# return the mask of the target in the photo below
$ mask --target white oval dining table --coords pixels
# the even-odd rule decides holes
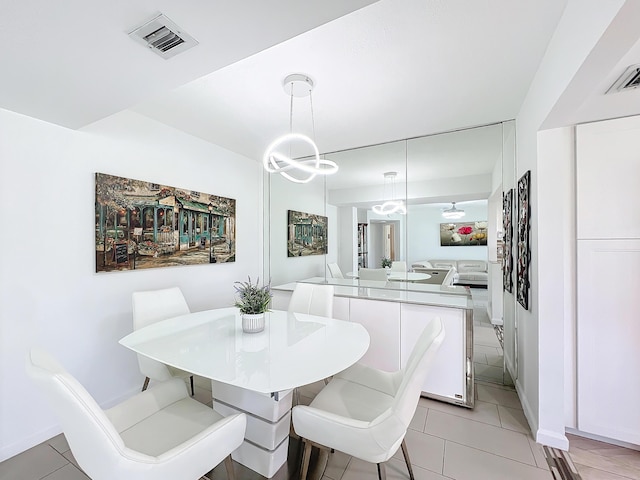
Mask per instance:
[[[310,315],[275,310],[267,313],[265,330],[258,333],[243,333],[241,325],[241,317],[238,308],[230,307],[183,315],[158,322],[137,330],[121,339],[119,343],[137,353],[174,367],[214,380],[261,393],[272,393],[290,389],[326,378],[343,370],[359,360],[369,347],[369,336],[365,328],[357,323]]]

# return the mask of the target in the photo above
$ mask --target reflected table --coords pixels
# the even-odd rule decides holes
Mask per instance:
[[[388,271],[387,274],[387,279],[390,281],[397,281],[416,282],[424,280],[427,280],[431,278],[431,274],[412,272],[402,272]],[[358,272],[348,272],[345,276],[350,278],[358,279]]]
[[[121,344],[137,353],[171,366],[211,379],[215,410],[224,415],[241,411],[249,413],[245,441],[233,454],[233,459],[270,479],[286,460],[290,425],[292,390],[297,387],[318,381],[336,374],[358,361],[369,348],[369,335],[361,324],[328,318],[283,311],[267,312],[265,331],[258,333],[243,333],[241,325],[241,317],[237,308],[232,307],[193,313],[168,319],[137,330],[120,340]]]

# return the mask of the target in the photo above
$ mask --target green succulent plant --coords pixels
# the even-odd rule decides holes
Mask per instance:
[[[391,267],[392,263],[392,262],[389,258],[383,257],[381,261],[381,264],[382,268]]]
[[[254,285],[249,276],[247,282],[234,281],[234,288],[236,292],[236,299],[235,306],[240,309],[241,313],[246,314],[258,314],[267,312],[272,296],[270,289],[270,283],[264,285],[259,287],[259,277]]]

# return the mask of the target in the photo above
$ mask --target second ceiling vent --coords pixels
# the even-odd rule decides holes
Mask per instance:
[[[606,94],[614,93],[637,88],[640,87],[640,64],[638,64],[629,66],[612,86],[607,90]]]
[[[165,59],[170,58],[198,44],[197,40],[192,37],[165,16],[161,14],[150,21],[130,32],[129,35],[134,41],[143,45],[156,53]]]

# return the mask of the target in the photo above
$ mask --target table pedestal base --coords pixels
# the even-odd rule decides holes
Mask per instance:
[[[247,427],[243,444],[232,453],[232,458],[239,463],[255,471],[264,477],[271,478],[287,460],[292,402],[292,390],[279,392],[278,400],[267,394],[262,394],[212,380],[213,407],[215,411],[225,416],[237,413],[247,413]]]

